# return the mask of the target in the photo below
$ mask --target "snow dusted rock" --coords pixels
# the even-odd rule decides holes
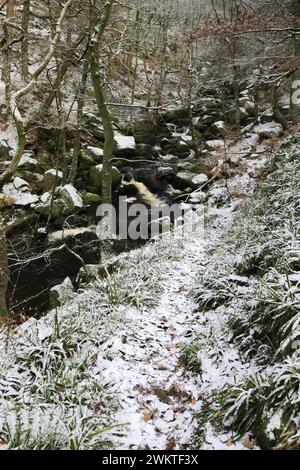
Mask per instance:
[[[259,116],[259,120],[260,124],[262,124],[269,123],[274,121],[274,114],[272,106],[271,105]]]
[[[23,189],[27,190],[29,187],[29,183],[23,179],[19,177],[16,177],[13,182],[13,184],[16,190]]]
[[[282,125],[274,121],[271,121],[273,122],[258,125],[254,127],[253,131],[258,134],[261,138],[280,137],[283,133],[283,129]]]
[[[18,190],[15,188],[14,183],[10,183],[3,186],[3,192],[4,196],[11,197],[12,197],[14,201],[14,205],[22,207],[33,205],[39,202],[39,197],[36,195],[31,194],[30,192],[25,189],[27,188],[22,188]]]
[[[226,145],[225,144],[224,140],[218,139],[220,140],[210,140],[206,142],[206,145],[208,149],[217,149],[222,148]]]
[[[186,187],[199,188],[203,186],[208,180],[208,179],[207,175],[203,174],[198,174],[194,172],[190,171],[180,171],[176,176],[176,178],[181,185],[181,186]]]
[[[68,210],[71,211],[76,208],[82,208],[84,204],[82,198],[77,190],[70,184],[66,184],[68,185],[63,186],[60,191],[60,195],[62,199],[66,204],[68,206]]]
[[[36,171],[36,170],[38,166],[38,161],[34,158],[32,158],[32,154],[26,153],[21,158],[18,167],[18,169],[26,170],[31,171]]]
[[[135,138],[132,136],[125,136],[120,134],[116,134],[114,138],[117,146],[117,150],[120,151],[135,151],[136,147],[136,145]]]
[[[103,153],[104,155],[103,149],[98,147],[88,146],[86,149],[87,154],[93,158],[96,162],[101,162],[103,159]]]
[[[207,198],[207,194],[204,192],[200,190],[197,190],[190,194],[190,196],[189,203],[194,204],[200,204],[206,202]]]
[[[212,126],[212,131],[217,133],[221,135],[225,135],[224,134],[226,130],[226,126],[224,121],[216,121]]]
[[[14,198],[14,205],[24,207],[34,205],[39,202],[39,197],[35,195],[33,195],[29,192],[18,192],[13,196]]]
[[[89,176],[90,182],[90,184],[94,187],[98,189],[102,189],[102,181],[103,165],[101,164],[90,168]],[[116,186],[121,182],[122,176],[120,172],[116,167],[112,167],[112,181],[114,186]]]
[[[74,288],[72,283],[69,277],[67,277],[63,282],[63,283],[54,287],[50,289],[50,308],[54,309],[55,308],[60,307],[69,302],[74,296]]]
[[[209,179],[207,175],[205,174],[197,174],[192,180],[193,185],[198,186],[203,186],[203,184],[207,183]]]
[[[45,193],[40,197],[40,201],[44,204],[48,202],[50,202],[51,196],[51,192],[47,192]]]
[[[62,172],[55,169],[49,169],[49,170],[45,172],[43,182],[43,190],[45,191],[49,191],[56,187],[60,185],[63,179],[63,174]]]

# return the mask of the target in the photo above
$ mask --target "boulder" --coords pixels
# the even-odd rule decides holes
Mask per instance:
[[[18,169],[30,171],[37,171],[39,165],[38,161],[34,158],[32,153],[25,153],[21,158],[19,163],[18,165]]]
[[[1,140],[0,143],[0,161],[10,160],[10,153],[11,149],[7,143],[3,140]]]
[[[132,136],[127,136],[119,134],[115,134],[114,138],[116,143],[117,151],[118,152],[134,152],[136,149],[136,145],[135,138]]]
[[[102,187],[102,183],[103,165],[101,164],[90,168],[89,177],[90,183],[94,188],[101,189]],[[120,172],[116,167],[112,167],[112,182],[114,187],[116,187],[121,182],[122,178],[122,176]]]
[[[226,131],[226,126],[224,121],[216,121],[211,127],[211,131],[216,133],[218,135],[224,135]]]
[[[103,161],[103,155],[104,153],[102,148],[98,147],[88,146],[86,149],[87,154],[92,158],[95,162],[100,163]]]
[[[67,211],[71,213],[74,209],[78,209],[83,207],[83,201],[81,196],[77,190],[71,184],[67,184],[60,189],[59,193],[61,198],[65,203],[67,206]]]
[[[67,215],[67,207],[65,203],[62,199],[55,199],[52,204],[52,207],[51,204],[51,195],[48,193],[49,196],[45,202],[42,202],[35,207],[35,211],[39,214],[47,218],[49,217],[51,211],[51,220],[55,220],[63,216],[63,215]]]
[[[205,143],[207,144],[205,144],[208,149],[211,150],[222,148],[224,148],[225,144],[224,140],[220,140],[221,139],[217,140],[210,140]]]
[[[29,183],[23,179],[19,177],[16,177],[13,182],[13,184],[16,190],[21,190],[19,189],[28,190],[29,186]]]
[[[206,202],[207,200],[207,194],[199,189],[191,193],[190,197],[188,201],[189,203],[194,204],[202,204]]]
[[[39,197],[30,193],[31,192],[18,192],[13,196],[14,198],[14,203],[16,206],[23,207],[30,206],[34,205],[39,202]]]
[[[255,102],[250,101],[246,101],[246,102],[243,107],[248,115],[251,116],[255,116],[256,112],[256,106]]]
[[[192,178],[192,181],[193,185],[200,187],[201,187],[206,183],[207,183],[209,179],[207,175],[205,174],[198,174]]]
[[[236,122],[236,107],[225,112],[225,116],[228,123],[233,124]],[[240,107],[239,110],[240,115],[240,119],[241,121],[245,120],[248,116],[248,114],[245,108],[244,107]]]
[[[274,121],[274,113],[272,108],[271,106],[263,112],[259,117],[259,121],[261,125],[262,124],[269,123]]]
[[[44,177],[42,186],[44,191],[49,191],[58,186],[62,183],[63,178],[63,174],[62,172],[55,169],[49,169],[44,173]]]
[[[262,138],[280,137],[283,133],[283,129],[282,125],[274,121],[271,121],[273,122],[262,124],[260,124],[254,127],[253,132],[257,134]]]
[[[101,196],[98,194],[87,192],[85,192],[81,194],[84,204],[89,205],[97,204],[101,204],[102,200]]]
[[[189,171],[180,171],[176,176],[176,178],[181,187],[185,188],[190,187],[195,188],[199,188],[203,186],[208,180],[208,179],[207,175],[203,174],[197,174],[193,172]]]

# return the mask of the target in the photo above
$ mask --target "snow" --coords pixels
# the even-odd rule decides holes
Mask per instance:
[[[258,134],[260,135],[258,136],[265,138],[271,137],[273,136],[278,137],[283,134],[283,129],[282,125],[274,121],[267,123],[258,125],[254,127],[253,131]]]
[[[141,309],[124,307],[122,314],[126,323],[115,336],[102,345],[98,353],[97,365],[106,380],[113,384],[120,406],[113,418],[119,423],[129,423],[120,430],[114,431],[110,437],[118,450],[139,449],[167,449],[171,442],[174,449],[191,449],[194,442],[194,433],[197,427],[196,412],[201,409],[203,396],[210,390],[219,386],[221,382],[228,383],[239,369],[243,370],[237,352],[229,347],[225,348],[223,361],[215,361],[213,357],[203,357],[204,373],[200,375],[186,370],[180,360],[183,346],[199,333],[202,321],[205,316],[204,312],[199,312],[191,296],[199,270],[203,269],[209,258],[208,252],[215,244],[232,218],[232,208],[218,210],[218,222],[206,239],[194,233],[187,236],[182,247],[181,258],[177,261],[170,261],[164,280],[165,289],[158,306],[152,309]],[[215,448],[224,447],[220,440],[215,436]],[[238,448],[245,448],[239,443]]]
[[[92,155],[98,158],[104,157],[103,156],[104,154],[103,149],[102,149],[98,147],[88,146],[87,149],[88,152]]]
[[[121,134],[115,134],[114,140],[115,139],[117,145],[117,149],[120,151],[125,150],[134,150],[136,149],[136,145],[135,138],[132,136],[125,136]]]
[[[21,158],[19,163],[18,166],[19,168],[23,167],[27,165],[36,166],[38,166],[38,161],[30,156],[26,154],[24,154]]]
[[[218,139],[220,140],[210,140],[206,142],[206,146],[210,149],[217,149],[221,148],[225,146],[225,144],[224,140]]]
[[[13,182],[14,187],[18,190],[24,188],[22,189],[27,188],[28,190],[29,184],[29,183],[23,179],[19,177],[16,177]]]

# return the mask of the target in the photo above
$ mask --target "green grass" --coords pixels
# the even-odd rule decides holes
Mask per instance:
[[[163,237],[134,252],[129,253],[123,260],[118,270],[109,276],[81,286],[76,296],[63,306],[37,321],[23,334],[2,328],[0,334],[8,335],[0,344],[0,438],[11,449],[110,449],[109,432],[115,427],[124,425],[114,421],[114,413],[118,406],[116,391],[102,377],[101,364],[97,358],[103,344],[109,339],[128,321],[124,316],[124,307],[129,306],[146,309],[156,305],[164,288],[169,262],[179,259],[183,241],[179,239]]]
[[[223,429],[233,431],[236,439],[249,432],[254,433],[260,446],[264,448],[289,448],[292,442],[294,447],[300,446],[297,436],[299,432],[300,398],[300,360],[299,356],[300,334],[300,283],[295,275],[300,274],[300,241],[299,236],[300,214],[300,162],[298,153],[292,151],[277,160],[274,172],[268,176],[251,202],[238,215],[222,241],[206,272],[200,277],[194,295],[200,307],[207,310],[222,309],[227,317],[225,332],[239,349],[244,361],[250,361],[256,365],[257,374],[247,376],[243,382],[225,387],[212,393],[199,416],[199,425],[200,435],[208,420]],[[247,281],[245,286],[240,286],[234,280],[236,276],[244,276]]]

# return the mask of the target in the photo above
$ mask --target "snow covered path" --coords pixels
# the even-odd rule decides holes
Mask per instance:
[[[185,241],[180,261],[170,261],[165,281],[166,288],[157,307],[151,310],[125,309],[124,314],[130,321],[115,337],[107,342],[98,357],[98,365],[108,382],[114,384],[120,406],[114,418],[117,423],[130,423],[114,433],[112,440],[118,449],[189,449],[193,444],[193,435],[196,425],[195,415],[201,406],[201,379],[199,375],[188,371],[181,361],[182,349],[196,334],[204,320],[203,313],[198,310],[190,295],[198,274],[208,262],[210,252],[232,217],[231,209],[217,211],[218,218],[204,241],[192,236]]]

